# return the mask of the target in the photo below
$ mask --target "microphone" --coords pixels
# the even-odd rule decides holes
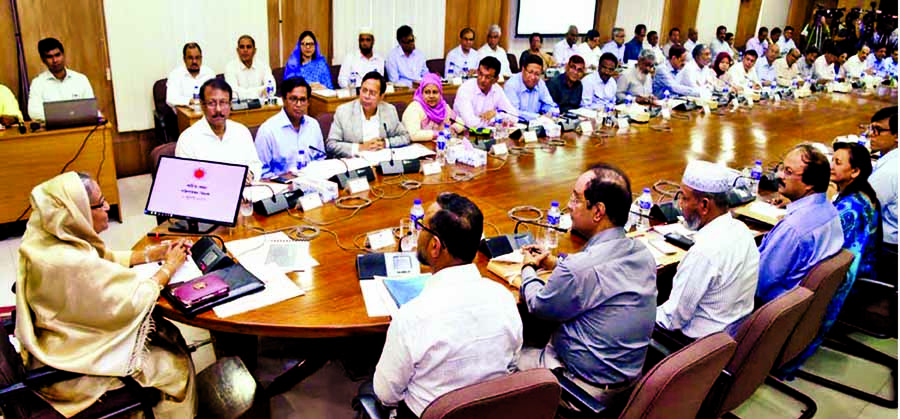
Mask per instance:
[[[529,121],[528,120],[521,116],[516,114],[513,114],[502,109],[498,108],[496,112],[501,113],[511,116],[516,117],[519,122],[527,123]]]
[[[316,147],[312,145],[308,145],[308,149],[309,148],[319,153],[320,153],[326,160],[328,155],[325,151],[319,149]]]
[[[540,227],[552,229],[564,233],[568,233],[568,230],[562,228],[557,226],[553,226],[548,224],[537,221],[524,219],[518,219],[516,223],[514,230],[514,234],[517,234],[519,225],[523,223]]]

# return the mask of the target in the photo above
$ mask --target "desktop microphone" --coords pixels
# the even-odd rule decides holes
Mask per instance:
[[[390,161],[382,162],[379,164],[378,168],[382,176],[389,175],[395,175],[413,173],[419,172],[420,168],[420,163],[418,159],[411,159],[396,161],[395,156],[394,148],[390,147],[390,143],[386,139],[385,141],[391,155]],[[383,123],[385,131],[385,138],[388,138],[388,128],[386,123]]]
[[[23,123],[25,122],[21,122],[17,124],[19,133],[21,134],[25,134],[27,131],[26,125]]]
[[[316,147],[312,145],[308,145],[308,149],[309,148],[319,153],[326,159],[328,158],[328,154],[324,151],[319,149]]]
[[[569,230],[562,228],[558,226],[554,226],[536,221],[532,220],[522,219],[518,219],[516,223],[514,230],[514,234],[518,234],[518,228],[520,224],[527,224],[537,226],[539,227],[552,229],[564,233],[568,233]]]

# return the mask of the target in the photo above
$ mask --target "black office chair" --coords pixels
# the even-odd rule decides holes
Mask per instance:
[[[177,118],[174,112],[166,102],[167,79],[160,79],[155,82],[152,89],[154,104],[154,127],[157,145],[177,141],[178,135]]]

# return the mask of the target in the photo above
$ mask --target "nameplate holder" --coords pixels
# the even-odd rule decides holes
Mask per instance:
[[[451,79],[451,84],[458,86],[462,85],[463,81],[462,77],[455,77]]]
[[[323,204],[320,195],[317,193],[312,193],[308,194],[304,194],[299,200],[299,203],[303,211],[311,210],[322,206]]]
[[[630,127],[629,122],[627,117],[623,117],[618,119],[618,129],[617,133],[619,134],[623,134],[628,132]]]
[[[393,233],[393,230],[389,228],[373,232],[367,233],[367,239],[370,248],[374,250],[386,248],[393,248],[395,244]]]
[[[667,106],[663,106],[661,110],[661,115],[664,120],[670,120],[671,118],[671,111]]]
[[[355,177],[350,179],[348,183],[348,190],[350,194],[354,194],[367,191],[371,188],[366,177]]]
[[[523,139],[525,143],[533,143],[538,141],[537,134],[535,131],[525,131],[523,134]]]
[[[777,104],[779,103],[781,99],[779,94],[775,93],[773,96],[774,103]]]
[[[591,122],[589,121],[582,121],[579,125],[579,127],[583,135],[591,135],[593,132],[593,126]]]
[[[439,161],[430,161],[428,162],[424,162],[421,167],[423,175],[426,176],[442,173],[442,168]]]
[[[504,143],[497,143],[492,146],[491,151],[493,154],[499,156],[508,154],[508,148],[506,144]]]
[[[352,97],[351,96],[351,94],[348,90],[344,89],[341,89],[337,91],[337,98],[343,99]]]
[[[710,107],[708,104],[704,103],[702,107],[702,112],[707,115],[709,115],[711,112]]]

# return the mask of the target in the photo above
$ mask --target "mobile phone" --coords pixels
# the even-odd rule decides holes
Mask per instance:
[[[289,184],[293,181],[291,179],[281,176],[279,176],[274,178],[268,179],[272,182],[282,184]]]

